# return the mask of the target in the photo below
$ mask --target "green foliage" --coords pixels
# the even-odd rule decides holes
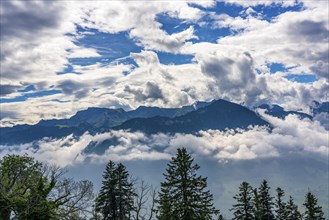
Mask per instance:
[[[239,188],[239,193],[233,197],[233,198],[238,202],[232,206],[234,207],[230,210],[235,212],[232,214],[234,215],[233,219],[236,220],[250,220],[254,219],[253,212],[253,202],[252,204],[253,189],[250,185],[250,184],[246,182],[242,182]]]
[[[1,216],[2,219],[9,219],[11,213],[13,212],[20,218],[30,218],[40,213],[41,219],[45,212],[49,213],[52,211],[45,209],[49,209],[52,207],[46,207],[40,208],[40,206],[45,206],[44,198],[47,194],[49,190],[44,188],[48,188],[47,183],[42,174],[42,164],[35,161],[32,157],[15,155],[6,155],[0,162],[0,194]]]
[[[158,219],[175,220],[205,220],[212,219],[212,216],[220,212],[214,208],[213,201],[213,197],[209,190],[206,190],[207,184],[207,178],[202,177],[197,174],[197,170],[200,168],[197,164],[193,164],[193,159],[187,152],[186,148],[182,148],[177,150],[176,156],[172,158],[166,170],[165,177],[165,181],[161,183],[161,189],[159,193],[158,208]]]
[[[287,215],[286,206],[285,202],[283,202],[283,198],[285,194],[283,188],[282,190],[279,186],[276,190],[277,196],[276,194],[275,207],[275,219],[278,220],[285,220],[287,219]]]
[[[111,161],[107,164],[103,176],[103,184],[99,194],[95,201],[95,206],[91,209],[94,196],[92,183],[86,180],[77,182],[72,179],[62,177],[64,171],[60,168],[41,163],[28,156],[6,155],[0,162],[0,220],[9,220],[11,216],[18,219],[46,220],[50,219],[79,220],[90,218],[94,220],[104,219],[113,220],[124,220],[133,219],[138,220],[153,219],[154,201],[157,201],[157,219],[162,220],[212,220],[216,215],[217,219],[224,219],[218,210],[214,208],[212,195],[207,189],[207,179],[197,174],[200,167],[194,163],[192,156],[188,154],[186,148],[177,149],[177,153],[168,164],[165,175],[165,181],[161,183],[161,187],[157,200],[156,191],[142,181],[141,188],[135,192],[134,185],[126,168],[123,164],[116,164]],[[309,191],[306,195],[304,204],[306,212],[302,215],[299,211],[291,196],[288,201],[284,201],[285,191],[280,188],[276,188],[276,197],[274,203],[270,193],[270,187],[265,179],[258,188],[253,188],[247,181],[240,184],[238,193],[233,197],[236,201],[232,208],[234,220],[325,220],[321,205],[319,207],[317,198]],[[151,195],[150,204],[146,203]],[[150,212],[146,211],[149,204]]]
[[[133,210],[134,203],[134,198],[135,194],[133,188],[133,184],[129,180],[129,174],[124,165],[120,163],[121,164],[116,165],[113,161],[109,161],[105,169],[103,176],[103,184],[99,194],[96,200],[95,208],[96,212],[100,212],[104,219],[118,220],[129,219],[130,215]]]
[[[37,220],[50,219],[73,219],[69,216],[78,215],[83,212],[89,207],[90,201],[93,197],[92,188],[94,187],[90,181],[75,182],[68,179],[60,178],[63,173],[61,169],[55,167],[51,167],[36,161],[33,158],[26,155],[22,156],[16,155],[6,155],[0,162],[0,219],[8,220],[12,214],[19,219],[33,219]]]
[[[322,210],[321,206],[318,205],[317,198],[310,192],[309,191],[306,195],[305,201],[303,205],[305,206],[305,210],[304,217],[305,220],[324,220],[324,214]]]
[[[287,202],[284,201],[284,197],[285,193],[283,189],[279,188],[276,189],[276,196],[275,203],[272,202],[273,198],[270,194],[270,188],[266,180],[263,180],[259,188],[254,189],[246,182],[242,182],[239,188],[239,193],[233,197],[237,202],[231,210],[234,216],[233,219],[240,220],[252,219],[253,220],[266,220],[270,219],[281,220],[324,220],[324,214],[322,210],[322,207],[317,204],[317,200],[313,194],[309,192],[307,193],[306,198],[304,205],[306,209],[304,215],[299,212],[298,207],[294,202],[292,197],[290,196]],[[273,206],[275,207],[273,214],[272,210]]]
[[[292,220],[298,220],[302,219],[301,213],[298,210],[298,209],[297,205],[295,205],[292,197],[290,195],[289,200],[286,205],[286,207],[287,219]]]
[[[268,186],[268,182],[265,180],[263,180],[259,188],[258,189],[258,198],[260,207],[259,208],[259,216],[256,217],[262,220],[270,220],[274,219],[274,216],[272,212],[273,205],[274,205],[272,201],[273,199],[270,194],[270,187]]]
[[[261,210],[262,212],[261,207],[262,205],[260,201],[257,188],[253,189],[253,201],[252,199],[253,207],[253,215],[255,220],[261,220]]]

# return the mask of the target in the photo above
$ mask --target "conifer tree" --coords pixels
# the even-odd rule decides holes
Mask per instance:
[[[117,179],[118,177],[117,193],[117,197],[118,209],[119,219],[121,220],[130,219],[130,215],[133,210],[134,206],[134,199],[135,193],[133,188],[133,184],[130,182],[129,178],[129,174],[124,165],[120,163],[117,167],[116,171]]]
[[[260,219],[263,220],[270,220],[274,219],[274,216],[272,212],[273,205],[274,205],[272,201],[273,199],[270,194],[270,187],[268,186],[268,182],[265,180],[263,180],[258,190],[258,193],[260,205]]]
[[[175,220],[208,220],[212,219],[212,216],[220,212],[214,208],[213,201],[213,197],[209,190],[206,190],[207,184],[207,178],[198,175],[197,171],[200,167],[196,164],[193,163],[193,159],[187,152],[186,148],[177,149],[177,155],[173,157],[166,170],[165,177],[165,181],[161,183],[161,188],[159,193],[158,208],[158,219]]]
[[[103,184],[99,194],[96,200],[95,210],[103,215],[103,220],[120,220],[129,219],[129,215],[133,208],[133,195],[134,197],[133,184],[129,180],[129,174],[124,165],[120,164],[116,165],[113,161],[109,161],[105,169],[103,176],[104,179],[102,183]]]
[[[279,187],[276,190],[277,193],[275,203],[275,219],[278,220],[286,220],[287,218],[286,205],[283,201],[284,193],[285,195],[284,190]]]
[[[322,207],[317,204],[317,198],[310,192],[309,191],[306,195],[305,202],[303,205],[305,206],[305,210],[304,217],[305,220],[323,220],[326,218],[322,217],[325,215],[324,214],[322,210]]]
[[[261,218],[261,204],[259,200],[258,191],[258,189],[256,188],[254,189],[253,190],[253,198],[252,202],[253,206],[253,215],[255,220],[260,220]]]
[[[238,203],[232,206],[234,207],[230,210],[235,212],[233,214],[234,216],[233,220],[250,220],[254,219],[253,212],[252,196],[253,190],[249,183],[246,182],[242,182],[239,188],[239,193],[233,197],[237,202]]]
[[[159,205],[157,212],[159,213],[158,220],[165,220],[170,219],[174,220],[175,219],[179,219],[177,218],[179,217],[174,215],[172,207],[174,207],[174,204],[171,197],[170,193],[172,189],[171,188],[169,185],[165,185],[167,186],[161,187],[161,191],[159,193],[159,197],[158,201]]]
[[[104,172],[103,177],[102,187],[98,196],[96,200],[95,208],[96,212],[100,212],[103,216],[103,220],[112,219],[118,219],[117,207],[116,200],[116,192],[117,178],[115,172],[116,168],[116,164],[112,161],[109,161],[106,167]]]
[[[298,206],[294,204],[293,198],[290,195],[289,200],[286,205],[286,211],[287,219],[292,220],[301,220],[302,218],[301,214],[298,210]]]

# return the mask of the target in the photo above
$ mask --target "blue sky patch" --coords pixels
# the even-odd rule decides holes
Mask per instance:
[[[192,24],[189,24],[183,20],[177,18],[171,17],[166,13],[161,13],[157,15],[156,20],[157,21],[162,25],[161,29],[165,30],[169,35],[176,33],[181,32],[189,28]]]
[[[98,63],[107,63],[109,62],[108,59],[104,59],[96,57],[97,58],[91,57],[93,58],[72,58],[68,59],[69,61],[72,65],[70,65],[71,66],[73,65],[86,66],[92,65]],[[67,69],[65,70],[68,70],[70,73],[70,67]],[[64,71],[64,73],[69,73],[66,71]]]
[[[217,2],[216,5],[216,7],[208,9],[208,11],[212,12],[216,12],[216,14],[227,14],[232,17],[236,17],[240,15],[241,11],[243,11],[245,8],[241,6],[236,5],[228,2]]]
[[[283,13],[291,11],[299,11],[303,10],[303,3],[299,2],[293,6],[285,7],[281,7],[281,5],[277,4],[273,4],[273,3],[269,6],[259,5],[255,7],[251,7],[258,13],[261,13],[262,15],[262,19],[267,20],[265,21],[270,21],[274,18]]]
[[[57,94],[63,93],[59,90],[46,90],[44,91],[39,91],[37,92],[24,94],[20,96],[13,98],[0,98],[0,103],[4,103],[21,102],[25,101],[29,98],[33,98],[47,96]]]
[[[33,86],[35,85],[30,85],[25,88],[17,91],[20,92],[25,92],[34,91],[37,89]]]
[[[95,34],[90,34],[84,35],[84,37],[75,42],[76,45],[88,48],[93,48],[97,50],[97,51],[102,57],[83,58],[72,58],[68,61],[73,65],[79,65],[83,66],[92,65],[96,63],[109,63],[119,58],[126,57],[132,52],[138,53],[144,48],[137,46],[133,40],[128,37],[128,32],[122,32],[115,34],[104,33],[94,29],[85,29],[78,26],[78,32],[82,33],[86,31],[94,33]]]
[[[273,64],[269,64],[268,66],[270,70],[270,73],[282,72],[286,72],[288,70],[283,64],[279,63],[271,63]]]
[[[228,28],[214,28],[209,26],[205,26],[199,27],[201,26],[196,26],[195,30],[195,34],[197,35],[199,39],[192,40],[193,43],[200,42],[205,42],[216,43],[219,38],[227,36],[232,35],[232,31]]]
[[[206,15],[201,18],[197,23],[193,23],[185,22],[184,20],[168,16],[165,12],[157,16],[156,20],[163,25],[160,27],[168,33],[168,34],[172,34],[176,33],[181,32],[187,29],[191,26],[193,26],[195,30],[195,35],[199,38],[189,40],[193,43],[204,42],[208,42],[215,43],[221,37],[232,35],[232,31],[228,28],[213,28],[213,19]],[[226,13],[233,17],[238,16],[241,11],[244,7],[236,6],[232,5],[221,2],[217,2],[216,7],[204,9],[204,10],[208,12],[214,12],[218,14]],[[192,4],[193,7],[199,8],[203,8],[200,6],[194,5]]]
[[[317,81],[317,77],[315,75],[311,74],[289,74],[284,77],[291,81],[295,82],[304,83],[311,83]]]

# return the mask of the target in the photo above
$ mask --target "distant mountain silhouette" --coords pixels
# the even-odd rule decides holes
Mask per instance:
[[[0,128],[0,144],[14,144],[25,143],[40,139],[44,137],[57,138],[63,137],[72,134],[79,136],[88,131],[92,134],[104,132],[115,126],[117,126],[130,119],[135,118],[147,118],[157,116],[163,116],[172,118],[178,116],[180,116],[210,104],[211,102],[198,102],[190,106],[184,106],[181,108],[168,108],[150,107],[142,106],[134,110],[126,112],[125,110],[121,109],[96,108],[92,107],[85,110],[79,111],[73,116],[67,119],[62,119],[42,120],[38,123],[34,125],[19,125],[12,127],[6,127]]]
[[[246,128],[252,125],[269,126],[269,123],[262,119],[254,112],[240,105],[223,100],[218,100],[205,107],[178,117],[172,118],[158,116],[151,118],[139,118],[131,119],[118,126],[117,126],[112,129],[128,129],[132,131],[141,131],[149,134],[161,132],[168,133],[187,133],[196,132],[201,130],[216,129],[220,130],[240,128]]]
[[[93,134],[99,132],[105,131],[114,126],[118,125],[122,123],[128,119],[127,113],[122,109],[91,108],[77,112],[75,115],[68,119],[64,119],[42,120],[38,123],[34,125],[21,125],[15,126],[11,128],[0,128],[0,132],[1,144],[14,144],[25,143],[40,139],[44,137],[57,138],[63,137],[72,134],[79,136],[87,131]]]
[[[287,116],[291,114],[297,115],[298,117],[303,118],[307,118],[312,119],[312,116],[302,112],[292,111],[285,111],[284,108],[278,105],[273,105],[263,104],[259,106],[256,108],[263,109],[264,109],[266,114],[268,114],[275,117],[283,119]]]
[[[0,144],[18,144],[30,142],[47,137],[52,138],[60,138],[71,134],[79,136],[87,132],[92,134],[101,133],[114,129],[125,129],[133,131],[142,131],[149,134],[161,132],[168,133],[193,133],[201,130],[214,129],[223,130],[227,129],[244,128],[255,125],[262,125],[271,126],[264,120],[254,112],[240,105],[222,100],[209,102],[198,102],[193,105],[176,108],[168,108],[150,107],[142,106],[134,110],[128,112],[122,109],[90,108],[78,112],[73,116],[67,119],[62,119],[42,120],[38,123],[34,125],[19,125],[12,127],[0,127]],[[286,111],[281,107],[277,105],[261,105],[259,108],[265,109],[267,113],[276,117],[283,118],[290,114],[295,114],[303,118],[312,118],[312,116],[301,112],[291,111]],[[323,112],[328,112],[329,102],[321,103],[314,102],[312,109],[314,115]]]
[[[128,113],[121,108],[119,109],[96,108],[89,108],[85,110],[78,111],[75,115],[68,119],[52,120],[42,120],[36,125],[50,127],[48,126],[71,127],[80,127],[81,123],[90,125],[96,130],[99,128],[107,129],[120,124],[125,121],[129,119]]]

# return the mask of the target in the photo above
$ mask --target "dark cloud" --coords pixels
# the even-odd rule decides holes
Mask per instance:
[[[1,79],[15,81],[17,82],[35,80],[34,76],[40,71],[44,74],[52,72],[51,68],[57,69],[61,69],[62,63],[66,61],[57,53],[53,54],[53,51],[48,50],[49,45],[45,45],[45,43],[51,42],[56,35],[62,30],[63,18],[63,6],[56,1],[1,1],[0,9],[0,14],[1,18],[0,25],[1,48],[0,52],[1,62]],[[61,46],[56,44],[59,48]],[[39,47],[43,44],[43,47]]]
[[[156,84],[152,82],[147,82],[144,89],[137,89],[131,88],[129,85],[125,86],[124,91],[129,93],[133,94],[136,101],[141,102],[147,100],[151,100],[149,101],[156,100],[162,100],[165,102],[167,102],[160,87]]]
[[[302,51],[296,50],[295,51],[291,50],[290,49],[289,55],[293,57],[300,58],[302,58],[306,60],[310,63],[309,70],[316,75],[321,78],[329,79],[329,73],[328,75],[329,69],[329,45],[327,45],[329,44],[323,45],[323,50],[322,47],[320,51],[314,51],[312,47],[311,46],[306,49]],[[312,43],[314,42],[309,42]]]
[[[162,91],[158,85],[154,83],[150,82],[147,82],[146,84],[146,88],[145,92],[146,96],[147,97],[151,99],[164,99],[164,97]]]
[[[77,99],[82,98],[87,96],[89,92],[89,90],[88,86],[83,83],[78,82],[71,80],[66,80],[58,83],[57,88],[61,89],[64,94],[69,95],[74,95]]]
[[[316,120],[320,122],[323,127],[327,130],[329,130],[329,113],[326,112],[322,112],[320,113],[316,115],[315,114],[314,120]]]
[[[205,62],[202,63],[201,68],[202,72],[207,75],[212,77],[219,78],[225,77],[225,79],[230,72],[230,67],[234,62],[232,59],[225,57],[220,60],[216,57],[213,57],[211,58]]]
[[[35,2],[31,1],[1,1],[1,40],[4,40],[9,37],[30,38],[38,37],[38,33],[46,28],[56,28],[59,24],[60,19],[59,7],[55,5],[55,2],[51,1],[44,2],[40,1]]]
[[[310,67],[310,70],[318,76],[324,78],[328,80],[329,78],[329,46],[327,43],[326,49],[325,47],[323,51],[317,53],[313,53],[311,57],[310,55],[310,60],[312,60],[314,64]],[[329,43],[329,38],[328,41]]]
[[[312,92],[310,90],[306,89],[307,88],[303,85],[302,85],[300,90],[299,91],[298,95],[300,100],[303,102],[301,103],[311,103],[314,99],[312,95]]]
[[[329,49],[328,45],[329,37],[329,31],[326,27],[326,23],[323,21],[320,22],[308,20],[298,21],[300,22],[291,23],[287,30],[288,34],[294,37],[295,40],[297,41],[309,43],[325,43],[323,49],[319,51],[314,51],[312,47],[307,50],[299,53],[293,54],[299,57],[303,57],[312,62],[314,64],[309,67],[310,70],[318,76],[324,78],[329,79],[329,73],[328,75],[329,65]]]
[[[321,41],[327,41],[328,39],[329,30],[326,27],[326,26],[325,22],[319,22],[308,20],[304,20],[302,21],[290,24],[289,28],[288,29],[288,33],[295,36],[299,39],[316,42]]]
[[[14,80],[18,80],[22,75],[26,75],[30,72],[26,69],[22,68],[22,66],[21,65],[17,66],[10,66],[10,68],[3,68],[3,65],[0,72],[0,76],[4,78]],[[0,54],[2,64],[3,62],[4,64],[6,59],[10,59],[7,53],[7,52],[11,53],[11,51],[6,50],[1,47]],[[28,65],[27,61],[19,61],[21,62],[27,65]]]
[[[267,85],[265,81],[257,78],[254,69],[254,63],[253,59],[249,53],[245,51],[245,53],[232,54],[228,57],[220,53],[213,55],[198,58],[201,65],[201,69],[202,73],[214,79],[214,85],[209,84],[208,88],[214,91],[218,90],[218,97],[230,100],[237,100],[237,102],[243,102],[247,105],[252,105],[257,101],[257,97],[262,93],[267,90]]]
[[[0,96],[5,96],[15,92],[17,92],[18,88],[20,88],[20,86],[10,85],[0,85]]]
[[[204,74],[210,76],[215,79],[220,83],[221,88],[225,89],[233,89],[237,87],[243,88],[247,86],[255,81],[255,74],[253,68],[253,60],[249,53],[243,53],[234,58],[231,58],[221,55],[212,56],[208,57],[201,62],[201,69]]]

